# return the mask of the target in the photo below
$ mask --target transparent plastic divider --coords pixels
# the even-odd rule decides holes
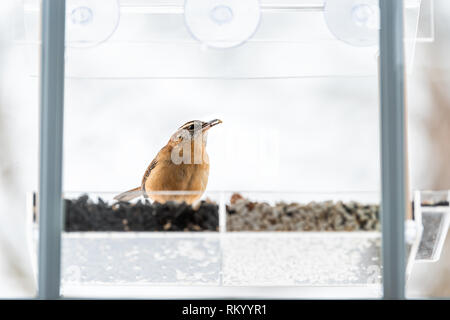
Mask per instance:
[[[435,23],[434,0],[421,0],[421,4],[420,11],[418,31],[416,37],[416,41],[419,43],[427,43],[435,41]]]
[[[429,262],[437,262],[440,258],[450,225],[450,191],[447,190],[435,191],[426,190],[428,191],[416,191],[415,206],[418,206],[420,211],[423,224],[423,235],[418,250],[416,258],[416,262],[426,263]]]

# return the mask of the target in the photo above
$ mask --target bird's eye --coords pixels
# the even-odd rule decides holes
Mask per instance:
[[[194,124],[191,124],[188,128],[188,130],[194,130]]]

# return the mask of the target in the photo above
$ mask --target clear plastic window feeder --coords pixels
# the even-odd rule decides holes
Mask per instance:
[[[152,0],[144,1],[122,0],[95,1],[71,0],[67,2],[66,78],[132,79],[182,79],[186,78],[203,79],[255,79],[319,77],[341,76],[377,76],[379,17],[379,12],[376,0],[325,1],[321,0],[271,1],[264,0],[244,1],[216,1]],[[430,16],[429,1],[405,0],[405,52],[408,71],[412,66],[416,42],[428,39]],[[25,41],[35,43],[39,41],[39,0],[24,0],[25,26]],[[31,74],[37,77],[39,64],[36,50],[32,50],[29,61]],[[112,66],[101,56],[107,56],[117,62]],[[419,24],[423,27],[421,39],[417,37]]]
[[[402,76],[412,76],[415,46],[433,38],[432,1],[405,0],[401,9],[396,2],[379,1],[396,13],[395,17],[383,17],[383,7],[375,0],[98,0],[67,0],[65,8],[56,7],[53,0],[24,0],[21,43],[25,43],[24,56],[31,79],[51,80],[42,87],[44,108],[43,129],[41,139],[57,149],[42,148],[41,183],[39,192],[29,197],[29,239],[35,270],[48,270],[37,278],[43,297],[178,297],[247,297],[325,298],[404,297],[403,276],[406,284],[415,261],[437,260],[449,220],[446,208],[436,223],[433,209],[425,206],[423,193],[410,195],[407,176],[388,173],[393,166],[406,174],[404,131],[395,131],[404,125],[403,100],[392,100],[403,96]],[[129,203],[115,200],[115,195],[138,185],[152,159],[180,125],[194,119],[208,120],[220,118],[224,123],[209,132],[208,150],[210,162],[208,186],[196,202],[162,201],[154,199],[190,199],[189,190],[147,190]],[[405,74],[389,66],[395,53],[404,58]],[[54,46],[54,59],[39,60],[40,47]],[[54,167],[44,161],[52,150],[61,157]],[[58,34],[53,28],[65,20],[65,34]],[[55,140],[45,132],[58,132],[64,141]],[[403,31],[391,25],[402,17]],[[56,251],[57,263],[44,259]],[[65,18],[54,22],[48,15],[59,18],[64,9]],[[392,28],[392,37],[383,32],[383,26]],[[62,226],[50,224],[61,217]],[[61,119],[49,117],[56,110]],[[397,50],[397,42],[403,43],[404,50]],[[47,181],[60,181],[64,177],[62,186]]]

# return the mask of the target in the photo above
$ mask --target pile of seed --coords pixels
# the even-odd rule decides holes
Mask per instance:
[[[232,231],[359,231],[380,230],[379,209],[379,205],[374,205],[362,204],[354,201],[345,203],[340,201],[336,202],[331,201],[317,202],[311,202],[307,204],[291,203],[280,202],[273,205],[263,202],[253,202],[245,198],[238,194],[234,194],[231,198],[230,203],[227,207],[227,230]]]
[[[194,207],[185,203],[168,202],[164,203],[151,203],[147,200],[134,203],[118,202],[111,205],[104,201],[100,198],[95,202],[85,195],[73,200],[65,199],[65,231],[217,231],[219,223],[218,218],[218,204],[202,201],[198,206]]]
[[[442,201],[435,201],[437,202],[429,201],[422,201],[421,205],[424,207],[431,207],[446,206],[450,206],[450,205],[449,201],[444,201],[444,200]]]

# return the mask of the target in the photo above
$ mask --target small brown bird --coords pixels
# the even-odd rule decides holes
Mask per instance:
[[[140,186],[118,195],[114,199],[121,201],[129,201],[142,195],[149,197],[153,200],[162,203],[169,200],[176,201],[184,201],[189,204],[193,203],[201,197],[206,188],[209,174],[209,158],[206,151],[207,131],[215,125],[222,123],[218,118],[208,122],[204,122],[197,120],[189,121],[178,129],[172,136],[169,141],[159,152],[150,164],[145,172]],[[167,191],[171,191],[169,195]]]

